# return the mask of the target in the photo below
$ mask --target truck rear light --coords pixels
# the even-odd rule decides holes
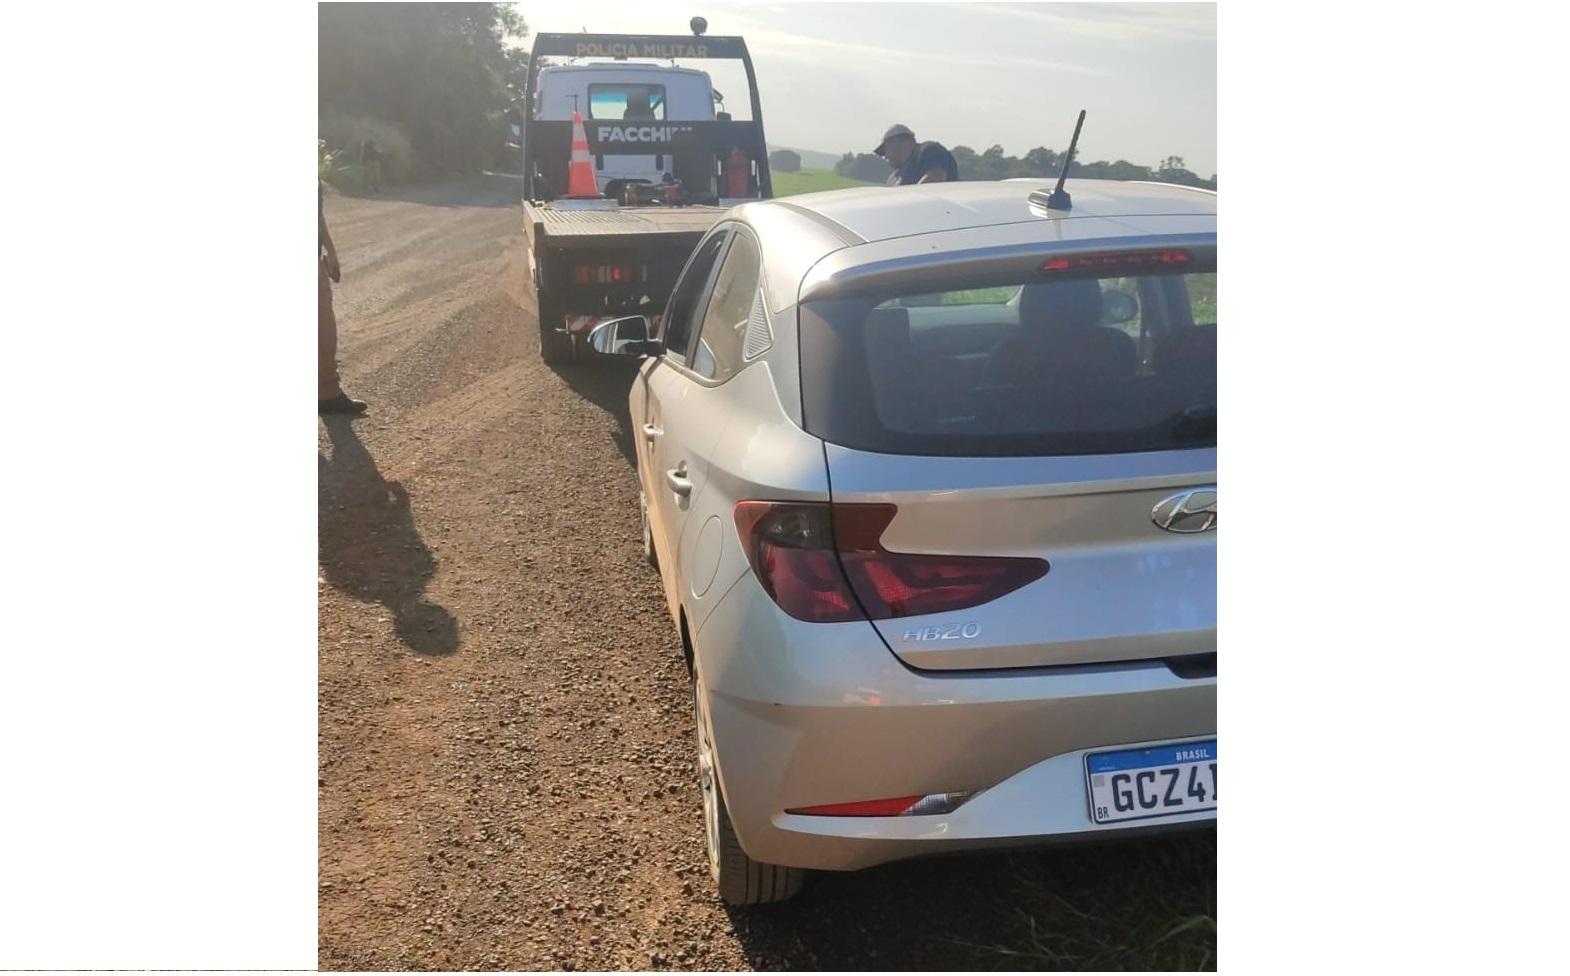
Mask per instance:
[[[608,263],[592,263],[573,266],[573,284],[585,285],[590,284],[615,284],[630,283],[636,280],[634,267],[626,264]]]
[[[1124,252],[1054,257],[1046,262],[1041,269],[1043,273],[1057,273],[1181,269],[1190,263],[1192,257],[1186,250],[1167,250]]]
[[[951,792],[943,793],[807,807],[787,810],[791,814],[817,816],[865,817],[940,815],[952,812],[972,796],[972,792]]]
[[[1050,566],[1040,558],[896,553],[883,548],[879,539],[898,511],[893,504],[799,503],[744,501],[736,505],[735,516],[742,544],[756,576],[769,596],[792,617],[812,622],[834,622],[867,618],[874,620],[955,611],[987,603],[1042,577]]]

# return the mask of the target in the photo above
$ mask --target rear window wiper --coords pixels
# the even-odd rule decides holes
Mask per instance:
[[[1216,404],[1202,404],[1191,406],[1173,415],[1171,431],[1175,438],[1182,440],[1214,439],[1216,435]]]

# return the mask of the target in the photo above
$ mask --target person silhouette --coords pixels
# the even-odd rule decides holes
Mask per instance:
[[[337,326],[333,303],[333,284],[341,279],[341,270],[336,250],[325,220],[323,186],[319,180],[319,208],[318,212],[319,240],[318,250],[319,306],[318,336],[319,342],[318,381],[319,414],[359,415],[367,410],[367,404],[348,395],[342,388],[337,363]]]
[[[435,656],[453,653],[459,645],[458,623],[445,608],[429,600],[423,592],[436,571],[437,562],[416,529],[408,493],[399,482],[385,480],[347,417],[336,416],[325,419],[332,449],[330,457],[318,455],[318,514],[319,564],[329,583],[351,597],[381,604],[393,614],[395,635],[416,653]]]
[[[627,105],[623,115],[623,120],[652,120],[656,118],[649,92],[645,89],[632,89],[627,96]]]

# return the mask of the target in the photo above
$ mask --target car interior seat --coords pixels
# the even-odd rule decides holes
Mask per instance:
[[[1018,300],[1020,331],[999,345],[990,356],[988,380],[1001,385],[1018,386],[1044,382],[1054,387],[1091,387],[1134,378],[1138,368],[1138,352],[1134,340],[1121,329],[1099,325],[1104,311],[1100,284],[1094,279],[1075,279],[1035,284],[1024,286]]]
[[[909,429],[914,405],[909,396],[919,388],[919,384],[912,382],[911,374],[915,365],[910,336],[909,311],[902,307],[876,307],[868,314],[863,327],[863,339],[877,410],[883,423],[896,429]]]

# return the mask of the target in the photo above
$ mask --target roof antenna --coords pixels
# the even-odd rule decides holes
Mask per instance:
[[[1047,209],[1067,211],[1072,210],[1071,197],[1063,188],[1077,147],[1077,141],[1087,113],[1082,109],[1078,117],[1070,145],[1065,156],[1059,179],[1053,192],[1047,197],[1038,191],[1032,194],[1032,202],[1042,203]],[[1044,196],[1045,200],[1039,199]]]

